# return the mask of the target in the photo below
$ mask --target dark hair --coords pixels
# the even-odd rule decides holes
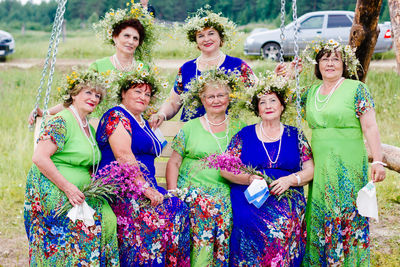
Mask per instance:
[[[147,83],[134,83],[128,82],[126,83],[121,85],[118,93],[118,97],[120,104],[122,101],[122,93],[126,93],[128,90],[133,89],[142,85],[146,85],[150,90],[151,92],[151,96],[155,95],[154,94],[153,90],[151,85]]]
[[[315,61],[317,62],[315,65],[315,72],[314,70],[315,75],[318,79],[322,80],[322,75],[319,68],[320,59],[325,55],[326,55],[329,57],[332,53],[332,51],[328,49],[322,49],[321,52],[320,50],[316,56]],[[341,55],[343,66],[343,70],[342,77],[347,78],[345,79],[350,78],[349,72],[348,72],[346,63],[345,62],[343,59],[343,56]],[[335,50],[335,54],[340,53],[338,54],[342,54],[340,52]]]
[[[142,44],[145,37],[145,30],[141,22],[137,19],[128,19],[130,20],[125,20],[118,24],[113,27],[113,31],[112,35],[113,37],[117,37],[121,32],[123,30],[128,27],[131,27],[137,30],[139,34],[139,45],[141,45]]]
[[[260,99],[256,93],[252,98],[251,105],[252,103],[253,110],[256,116],[259,116],[259,111],[258,106]],[[283,110],[281,115],[283,114],[286,109],[286,105],[285,100],[284,102],[285,97],[284,95],[274,91],[272,91],[268,94],[275,94],[279,100],[282,106],[283,106]]]

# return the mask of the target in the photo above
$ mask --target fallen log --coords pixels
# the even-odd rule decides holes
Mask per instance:
[[[390,145],[386,144],[382,144],[383,162],[387,164],[386,168],[397,172],[400,173],[400,148]],[[369,162],[373,162],[372,156],[369,147],[366,142],[366,146],[368,154],[368,158]]]

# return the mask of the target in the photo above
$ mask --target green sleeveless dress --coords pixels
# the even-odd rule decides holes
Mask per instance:
[[[39,171],[36,165],[32,165],[27,177],[24,212],[25,227],[29,242],[30,266],[82,266],[86,265],[101,266],[119,266],[119,259],[117,237],[116,232],[117,222],[116,217],[108,203],[98,201],[91,199],[85,200],[96,212],[94,216],[95,225],[88,227],[78,220],[74,223],[64,214],[59,217],[55,216],[56,208],[68,201],[65,193]],[[63,176],[70,182],[80,188],[89,183],[91,178],[89,171],[92,165],[100,161],[101,155],[96,142],[94,148],[89,142],[72,113],[69,109],[65,109],[49,120],[40,135],[38,140],[45,140],[50,139],[57,147],[57,152],[50,157],[52,161]],[[94,128],[90,127],[93,136],[95,136]]]
[[[370,261],[369,238],[369,228],[368,219],[359,214],[356,205],[357,192],[368,183],[368,162],[359,117],[374,106],[372,98],[365,84],[352,80],[344,80],[326,104],[319,103],[316,98],[320,84],[312,86],[306,93],[303,98],[305,105],[306,119],[312,131],[311,144],[315,166],[314,178],[309,187],[308,201],[306,210],[307,234],[306,256],[304,262],[304,266],[324,266],[329,265],[352,266],[368,266]],[[320,100],[327,96],[319,95]]]

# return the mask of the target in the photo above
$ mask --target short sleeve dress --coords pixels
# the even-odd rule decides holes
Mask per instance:
[[[164,202],[156,207],[152,207],[144,202],[144,199],[121,199],[111,205],[117,217],[118,224],[117,229],[119,245],[120,261],[121,266],[190,266],[189,212],[186,204],[176,197],[164,199]],[[158,186],[155,177],[154,159],[161,151],[161,144],[150,129],[147,120],[146,125],[143,129],[127,110],[118,106],[106,112],[101,119],[98,128],[96,138],[103,156],[99,169],[116,160],[108,140],[120,122],[132,138],[131,149],[137,161],[141,162],[140,168],[145,175],[145,179],[156,189],[164,195],[168,192],[163,188]]]
[[[230,121],[228,137],[225,132],[216,133],[217,141],[202,125],[198,117],[185,123],[173,141],[172,148],[181,155],[183,159],[179,170],[178,185],[179,188],[189,188],[189,193],[191,201],[187,201],[190,207],[191,249],[191,266],[228,266],[229,254],[229,243],[232,225],[232,217],[229,182],[220,175],[218,170],[212,169],[204,169],[200,170],[199,159],[206,157],[211,154],[216,153],[220,153],[226,149],[228,143],[232,136],[246,125],[239,121]]]
[[[189,61],[182,65],[178,72],[174,85],[174,91],[179,95],[188,90],[187,85],[194,79],[201,75],[201,72],[197,69],[196,62],[197,59],[192,59],[194,60]],[[246,86],[250,86],[253,82],[251,78],[253,75],[251,68],[242,59],[226,55],[226,57],[224,61],[219,68],[223,68],[227,71],[232,71],[236,70],[240,71],[243,80]],[[205,110],[203,106],[200,106],[192,119],[203,116],[205,114]],[[183,108],[180,121],[187,121],[186,114],[187,112],[184,106]]]
[[[55,216],[56,208],[64,204],[68,199],[63,191],[41,173],[34,164],[28,172],[25,197],[24,214],[25,227],[29,242],[30,265],[35,266],[83,266],[87,265],[108,266],[119,266],[119,260],[116,230],[117,226],[116,217],[108,204],[91,199],[86,199],[87,203],[97,211],[94,215],[95,225],[90,227],[85,226],[81,221],[72,222],[65,214],[59,217]],[[81,130],[78,123],[69,109],[64,109],[48,121],[44,129],[40,134],[39,140],[49,139],[58,146],[56,153],[52,155],[51,159],[64,178],[79,188],[89,183],[91,178],[89,171],[92,165],[99,162],[101,155],[97,145],[93,148]],[[89,128],[94,136],[95,133],[93,127]]]
[[[244,193],[248,186],[231,183],[231,197],[233,216],[233,227],[230,245],[230,266],[300,266],[304,256],[306,241],[306,233],[305,210],[306,204],[303,187],[290,187],[297,192],[290,201],[285,197],[280,200],[274,195],[270,195],[264,204],[259,208],[248,202]],[[300,161],[304,162],[312,158],[309,144],[305,138],[300,141],[303,149],[301,153],[299,149],[298,130],[294,127],[285,125],[281,140],[269,143],[264,143],[265,150],[257,135],[255,125],[251,125],[244,128],[233,137],[228,147],[227,152],[240,158],[245,166],[250,166],[264,173],[275,180],[293,173],[300,171]],[[271,159],[277,163],[272,163],[266,153],[265,149],[267,150]]]
[[[312,131],[311,145],[315,163],[314,178],[309,191],[306,216],[307,222],[307,242],[306,255],[304,265],[309,266],[321,265],[360,266],[369,266],[370,256],[369,224],[367,218],[360,215],[357,210],[356,201],[358,191],[368,183],[368,161],[359,117],[374,106],[370,92],[362,82],[346,79],[334,92],[328,102],[324,104],[317,101],[316,97],[320,83],[313,86],[305,93],[305,113],[306,119]],[[325,96],[319,94],[319,99],[323,101]]]

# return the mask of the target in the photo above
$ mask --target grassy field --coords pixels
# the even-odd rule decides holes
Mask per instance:
[[[33,150],[33,134],[28,130],[26,122],[27,115],[33,108],[41,73],[41,69],[35,68],[24,70],[13,68],[1,68],[0,73],[0,114],[3,114],[0,123],[0,190],[0,266],[26,266],[28,257],[27,244],[23,222],[23,205],[26,175],[31,165],[31,158]],[[371,222],[372,266],[400,266],[400,174],[388,171],[387,180],[377,185],[380,216],[380,223]],[[371,90],[376,103],[377,119],[382,138],[382,142],[400,147],[400,124],[398,120],[400,112],[400,92],[398,87],[400,79],[393,71],[371,71],[366,82]],[[80,32],[68,34],[66,42],[60,45],[60,58],[95,59],[112,53],[112,51],[93,41],[91,33]],[[47,50],[48,34],[28,32],[23,36],[16,35],[16,39],[23,38],[23,42],[17,44],[17,52],[9,59],[43,58]],[[156,51],[156,58],[187,58],[178,40],[170,38],[164,46],[173,47],[165,50],[160,49]],[[273,64],[261,62],[254,63],[256,73],[267,68],[272,68]],[[162,69],[172,82],[177,70],[170,70]],[[242,57],[242,49],[241,45],[230,54]],[[55,80],[60,78],[66,68],[56,70]],[[287,121],[293,121],[293,117],[288,117]],[[53,96],[52,104],[57,103]]]

